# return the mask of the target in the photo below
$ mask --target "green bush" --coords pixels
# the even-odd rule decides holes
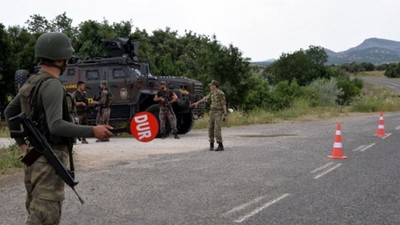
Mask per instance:
[[[343,93],[338,95],[338,99],[337,102],[341,105],[346,105],[350,104],[351,100],[355,97],[359,95],[360,95],[362,88],[362,80],[357,78],[351,80],[346,76],[347,77],[339,78],[337,81],[337,85],[342,91],[343,89]]]
[[[269,101],[266,109],[274,111],[281,110],[290,107],[296,99],[301,98],[310,100],[310,102],[315,102],[316,94],[315,90],[311,89],[307,86],[299,86],[295,79],[290,83],[287,81],[281,81],[272,89]]]
[[[334,107],[337,106],[337,102],[338,98],[339,95],[343,95],[344,93],[342,89],[338,87],[337,83],[336,78],[335,78],[328,79],[318,79],[314,81],[310,84],[310,87],[316,91],[318,97],[319,103],[318,105],[323,106],[330,106]]]
[[[247,111],[252,110],[258,108],[266,108],[268,100],[269,98],[270,100],[270,93],[269,86],[268,82],[258,77],[252,76],[254,77],[249,78],[248,82],[250,87],[252,87],[249,91],[248,89],[246,96],[244,96],[244,103],[242,107],[243,109]]]
[[[394,63],[390,63],[392,64],[389,64],[385,72],[385,76],[389,78],[399,78],[400,76],[400,63],[396,64]]]

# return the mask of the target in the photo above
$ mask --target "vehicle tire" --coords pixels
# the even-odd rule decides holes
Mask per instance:
[[[179,120],[177,121],[178,125],[177,124],[178,134],[185,134],[189,132],[192,128],[194,124],[194,116],[192,112],[187,112],[189,113],[182,113],[180,116]]]
[[[157,120],[160,125],[159,114],[159,110],[160,112],[159,105],[157,104],[155,104],[150,106],[144,111],[152,113],[157,119]],[[168,136],[170,134],[171,130],[170,125],[168,119],[166,122],[166,134],[164,135]],[[158,138],[161,137],[161,129],[159,126],[159,130],[156,137]]]
[[[29,71],[27,70],[17,70],[15,73],[15,78],[14,76],[15,82],[15,90],[17,94],[20,88],[25,83],[29,76]]]

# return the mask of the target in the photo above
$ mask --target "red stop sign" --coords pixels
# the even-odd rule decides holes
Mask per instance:
[[[140,112],[135,115],[132,119],[130,124],[130,128],[132,136],[138,140],[142,142],[147,142],[151,141],[155,138],[157,134],[159,129],[159,125],[157,119],[152,113],[146,112]]]

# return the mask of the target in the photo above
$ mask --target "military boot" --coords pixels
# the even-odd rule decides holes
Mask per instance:
[[[174,134],[174,138],[177,139],[179,139],[179,137],[176,131]]]
[[[210,142],[210,146],[209,150],[212,151],[214,150],[214,142]]]
[[[161,133],[161,138],[163,139],[167,138],[166,137],[165,133]]]
[[[219,142],[218,145],[217,149],[214,151],[224,151],[224,148],[222,142]]]

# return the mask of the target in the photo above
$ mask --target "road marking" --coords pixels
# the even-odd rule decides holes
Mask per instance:
[[[233,213],[241,210],[249,206],[258,202],[266,197],[267,196],[260,196],[249,202],[236,207],[231,210],[228,211],[222,214],[223,217],[226,217]]]
[[[393,133],[388,133],[383,137],[381,138],[384,139],[385,139],[391,135]]]
[[[310,172],[311,173],[315,173],[328,167],[332,164],[334,163],[332,162],[330,162],[326,164],[318,168],[317,168]]]
[[[241,223],[245,220],[255,215],[263,210],[280,201],[289,196],[291,194],[286,193],[281,196],[269,202],[268,202],[262,206],[256,209],[248,214],[245,215],[236,220],[233,221],[237,223]]]
[[[397,127],[396,125],[395,130],[398,130],[396,131],[400,130],[400,125],[398,126]]]
[[[359,146],[355,149],[351,151],[355,151],[353,152],[358,151],[366,146],[367,145],[363,145]]]
[[[318,179],[327,174],[331,172],[336,169],[342,165],[342,163],[340,163],[335,166],[315,176],[314,179]]]
[[[360,148],[360,152],[363,152],[368,149],[375,145],[377,143],[373,143],[369,145],[361,149]]]

